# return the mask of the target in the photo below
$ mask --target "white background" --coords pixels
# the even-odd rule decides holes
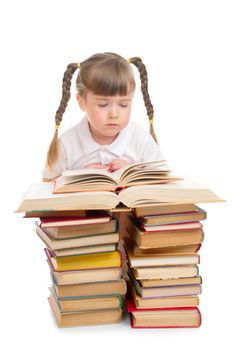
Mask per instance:
[[[83,346],[88,349],[93,347],[103,349],[124,347],[139,348],[144,345],[165,349],[192,349],[214,345],[219,347],[222,341],[230,341],[231,324],[226,318],[231,316],[231,214],[231,115],[232,59],[231,36],[232,29],[230,1],[183,0],[171,1],[126,0],[66,1],[16,1],[8,0],[0,4],[1,61],[0,68],[1,96],[1,252],[1,342],[5,342],[4,349],[22,348],[27,349],[38,349],[52,347],[59,349],[77,348]],[[18,201],[31,182],[40,181],[47,148],[54,131],[54,117],[61,95],[61,82],[67,63],[83,60],[95,52],[114,51],[125,57],[141,56],[148,70],[150,96],[155,108],[155,127],[162,151],[176,172],[188,175],[206,185],[227,201],[226,203],[201,205],[208,213],[208,218],[205,222],[205,241],[200,252],[201,260],[200,272],[203,278],[203,292],[200,305],[203,321],[201,329],[177,330],[132,330],[127,319],[120,325],[59,329],[55,325],[47,301],[49,281],[49,275],[43,251],[43,245],[33,233],[33,220],[22,220],[21,215],[12,214]],[[82,115],[78,108],[73,94],[62,123],[61,132],[80,120]],[[141,94],[138,87],[134,103],[132,119],[148,129],[148,124]]]

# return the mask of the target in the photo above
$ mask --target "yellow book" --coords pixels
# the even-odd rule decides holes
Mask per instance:
[[[58,257],[52,257],[51,259],[54,269],[58,271],[71,270],[79,270],[99,268],[117,267],[121,267],[121,255],[119,251],[115,251],[113,252],[107,252],[90,254]]]

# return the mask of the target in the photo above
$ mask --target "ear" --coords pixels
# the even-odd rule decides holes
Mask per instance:
[[[84,97],[79,94],[76,94],[76,97],[80,108],[84,113],[86,110],[85,105],[86,107],[86,101]]]

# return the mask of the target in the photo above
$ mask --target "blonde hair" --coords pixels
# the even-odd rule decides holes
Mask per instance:
[[[70,92],[72,76],[78,68],[80,69],[76,80],[76,87],[79,94],[83,96],[89,92],[99,95],[106,96],[113,96],[117,94],[124,96],[135,90],[135,82],[134,73],[129,63],[135,64],[140,74],[141,84],[141,88],[145,105],[150,123],[150,132],[156,142],[157,140],[152,126],[154,110],[150,100],[148,90],[148,81],[146,68],[139,57],[133,57],[128,60],[114,53],[97,53],[80,63],[72,63],[68,65],[63,77],[62,90],[62,98],[55,116],[55,132],[47,154],[47,166],[50,170],[57,159],[59,153],[58,130],[64,113],[71,95]]]

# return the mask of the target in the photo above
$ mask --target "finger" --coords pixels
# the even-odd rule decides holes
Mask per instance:
[[[112,172],[117,170],[120,169],[121,165],[120,167],[120,164],[112,164],[110,168],[111,173]]]

